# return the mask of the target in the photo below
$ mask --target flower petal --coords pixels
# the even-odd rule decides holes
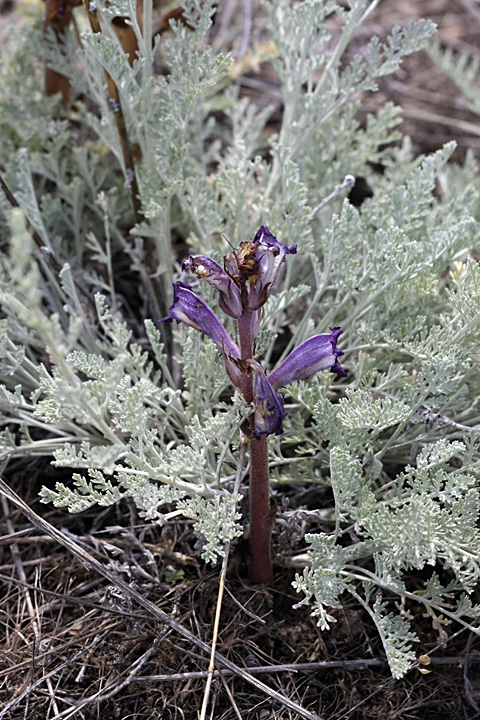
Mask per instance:
[[[210,258],[203,255],[191,257],[181,266],[183,270],[190,273],[200,279],[205,281],[219,291],[220,296],[219,301],[221,309],[230,316],[238,319],[242,314],[242,306],[239,288],[234,281],[220,265]]]
[[[240,350],[211,308],[193,292],[189,286],[181,282],[175,282],[174,287],[174,301],[169,310],[169,316],[159,322],[170,322],[174,320],[185,324],[210,337],[226,356],[240,358]]]
[[[274,389],[259,364],[254,360],[251,359],[246,362],[251,370],[253,377],[254,417],[254,435],[258,440],[262,434],[280,434],[282,431],[283,420],[286,416],[283,399]]]
[[[296,246],[288,247],[277,241],[266,226],[261,226],[254,237],[253,243],[257,248],[256,252],[257,264],[258,282],[253,282],[249,292],[249,304],[254,305],[259,301],[262,290],[266,288],[267,294],[269,289],[274,283],[279,270],[280,266],[285,260],[286,254],[296,254],[297,250]],[[250,309],[257,309],[257,307],[250,307]]]
[[[266,226],[261,226],[254,237],[253,243],[261,247],[268,248],[278,259],[278,264],[283,261],[287,254],[297,254],[297,249],[296,245],[289,248],[276,240],[276,239]]]
[[[269,374],[268,379],[275,390],[292,382],[306,378],[319,371],[328,369],[340,376],[347,376],[345,372],[338,362],[338,357],[344,354],[337,347],[337,339],[343,331],[339,328],[330,328],[331,334],[318,335],[308,339],[290,353],[287,357],[273,372]]]

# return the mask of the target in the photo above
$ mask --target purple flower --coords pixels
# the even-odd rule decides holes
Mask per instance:
[[[281,434],[283,421],[285,417],[283,397],[277,393],[268,379],[260,365],[255,360],[251,359],[244,362],[248,365],[253,377],[254,417],[254,435],[258,440],[262,434]]]
[[[332,334],[317,335],[305,341],[291,352],[287,357],[274,371],[269,374],[268,379],[275,390],[292,382],[306,378],[313,374],[322,370],[328,369],[340,376],[347,376],[345,372],[338,362],[338,357],[344,354],[337,347],[337,340],[342,331],[339,327],[330,329]]]
[[[277,393],[278,388],[282,387],[294,381],[304,379],[317,372],[328,369],[340,376],[348,375],[339,364],[338,357],[344,354],[337,347],[337,340],[342,331],[339,327],[331,329],[331,334],[318,335],[309,339],[293,350],[281,364],[267,377],[258,362],[252,359],[235,362],[242,372],[251,372],[253,377],[254,415],[254,434],[257,439],[263,434],[280,434],[285,416],[283,397]]]
[[[174,320],[181,322],[210,337],[223,353],[228,374],[233,384],[239,386],[240,372],[230,358],[238,359],[240,355],[239,347],[233,340],[218,318],[208,305],[195,294],[189,286],[181,282],[175,282],[174,287],[174,301],[169,310],[169,316],[159,322],[170,322]]]
[[[239,288],[243,307],[250,311],[255,311],[262,307],[268,298],[269,291],[275,280],[280,266],[285,260],[286,254],[296,254],[296,245],[291,248],[279,243],[265,226],[261,226],[252,241],[242,242],[238,250],[234,250],[224,257],[224,261],[226,273],[233,279]]]
[[[241,317],[243,311],[239,288],[231,277],[222,269],[220,265],[210,258],[203,255],[192,257],[181,266],[183,270],[190,273],[200,279],[204,280],[219,291],[219,303],[222,310],[228,315],[237,319]]]

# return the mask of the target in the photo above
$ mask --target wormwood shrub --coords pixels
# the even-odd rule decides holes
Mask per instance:
[[[386,104],[361,127],[355,119],[364,90],[376,90],[375,79],[398,69],[403,56],[424,47],[435,28],[426,20],[395,30],[385,41],[375,37],[353,59],[346,56],[349,41],[375,4],[354,0],[348,6],[317,0],[264,2],[269,34],[256,54],[270,59],[279,77],[283,113],[278,133],[264,133],[272,108],[260,109],[239,94],[234,78],[243,68],[210,44],[212,2],[185,1],[188,27],[176,22],[170,37],[149,47],[150,4],[146,2],[144,34],[138,26],[139,54],[132,68],[108,27],[116,14],[135,18],[133,3],[98,5],[104,32],[82,31],[80,49],[67,37],[64,46],[30,28],[11,55],[7,50],[0,71],[0,164],[15,199],[0,193],[2,249],[0,276],[1,326],[1,457],[3,470],[12,458],[48,456],[56,467],[73,468],[72,482],[41,490],[42,500],[74,512],[132,497],[142,517],[165,522],[164,506],[171,503],[196,522],[205,539],[203,557],[212,562],[222,555],[225,542],[243,532],[233,489],[242,428],[252,410],[235,394],[215,343],[185,325],[157,325],[172,301],[172,279],[186,280],[178,265],[191,253],[206,253],[218,262],[226,250],[222,232],[236,248],[251,239],[263,224],[284,244],[297,246],[297,258],[284,264],[265,306],[255,352],[267,374],[303,341],[341,325],[343,379],[327,373],[287,385],[282,435],[269,437],[270,480],[275,487],[302,482],[330,485],[334,499],[330,517],[286,562],[303,569],[294,582],[325,630],[334,619],[328,609],[340,607],[344,593],[351,593],[376,622],[394,677],[404,675],[415,658],[410,620],[421,607],[440,625],[453,621],[474,630],[479,610],[469,599],[479,577],[478,405],[479,401],[480,269],[470,253],[476,242],[477,166],[471,157],[461,169],[448,165],[453,143],[427,157],[413,157],[407,137],[398,142],[399,109]],[[82,93],[82,100],[60,114],[57,100],[40,96],[31,44]],[[138,207],[131,200],[132,175],[125,163],[106,87],[104,67],[117,86],[129,140],[137,149]],[[356,210],[345,197],[345,175],[365,175],[375,194]],[[203,299],[216,306],[212,288],[202,288]],[[383,175],[374,174],[371,163],[382,163]],[[154,62],[162,63],[164,74],[154,72]]]

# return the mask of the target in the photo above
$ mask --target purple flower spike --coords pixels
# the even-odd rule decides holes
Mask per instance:
[[[340,376],[347,376],[345,372],[338,362],[338,357],[344,354],[337,347],[337,339],[343,331],[339,328],[330,328],[332,334],[317,335],[305,341],[291,352],[287,357],[274,371],[269,374],[268,379],[275,390],[292,382],[306,378],[319,371],[328,369]]]
[[[222,310],[230,316],[237,319],[241,317],[243,311],[239,288],[232,279],[219,264],[207,256],[199,255],[200,256],[190,257],[182,266],[183,270],[190,273],[200,279],[205,281],[220,292],[219,303]]]
[[[286,415],[283,399],[274,389],[259,364],[254,360],[246,360],[253,376],[254,416],[254,435],[258,440],[262,434],[268,435],[281,433],[283,421]]]
[[[169,310],[169,316],[159,322],[170,322],[174,320],[181,322],[210,337],[224,354],[227,360],[229,356],[236,359],[240,358],[240,350],[215,314],[206,303],[197,296],[188,285],[177,281],[174,285],[174,301]],[[237,369],[231,362],[226,364],[232,383],[237,384],[231,374],[231,369],[235,371],[235,378],[239,374]]]

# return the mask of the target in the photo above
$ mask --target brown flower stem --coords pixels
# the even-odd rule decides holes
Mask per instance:
[[[270,496],[268,450],[267,436],[263,435],[257,440],[253,435],[253,417],[251,423],[250,458],[250,492],[249,497],[250,519],[249,554],[249,579],[252,584],[260,584],[271,585],[273,581],[273,576],[271,554],[271,537],[275,513],[275,509],[270,507]],[[238,322],[241,355],[241,359],[250,359],[253,355],[253,344],[251,332],[252,311],[245,310]],[[242,390],[247,403],[253,403],[253,385],[251,376],[243,375]]]
[[[250,444],[250,526],[249,549],[249,579],[252,584],[259,584],[272,585],[273,577],[271,554],[271,537],[276,508],[270,508],[269,468],[267,435],[262,435],[259,440],[252,438]]]
[[[142,218],[139,194],[132,151],[121,104],[121,100],[117,86],[105,68],[104,72],[108,86],[110,99],[125,165],[128,186],[127,189],[133,208],[135,216],[135,221],[138,223]],[[87,0],[83,1],[93,34],[102,33],[95,3],[91,3]]]

